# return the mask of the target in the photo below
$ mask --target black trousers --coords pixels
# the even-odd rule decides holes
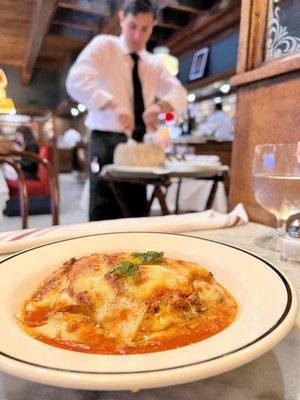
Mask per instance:
[[[109,183],[101,180],[99,177],[99,172],[103,166],[113,162],[113,154],[116,146],[120,143],[125,143],[127,140],[125,133],[98,131],[94,130],[91,134],[89,149],[89,164],[90,190],[89,220],[92,221],[122,218],[123,216],[114,194]],[[119,184],[122,191],[130,213],[134,217],[139,217],[143,216],[146,208],[146,188],[141,185],[123,183]],[[99,164],[99,171],[95,168]]]

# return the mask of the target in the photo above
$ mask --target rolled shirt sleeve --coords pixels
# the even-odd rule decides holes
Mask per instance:
[[[187,92],[178,79],[171,74],[163,64],[159,61],[159,75],[157,87],[157,98],[162,101],[166,102],[172,107],[173,111],[179,114],[183,112],[187,106]]]
[[[109,92],[103,89],[103,83],[100,79],[102,66],[101,61],[101,54],[105,47],[105,42],[98,36],[91,41],[85,48],[78,57],[76,61],[70,69],[66,81],[66,88],[69,95],[75,100],[83,104],[88,110],[97,111],[106,105],[113,97]]]

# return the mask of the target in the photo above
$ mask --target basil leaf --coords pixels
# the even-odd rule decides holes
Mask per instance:
[[[134,276],[138,274],[139,270],[138,265],[135,264],[129,261],[122,261],[116,265],[110,273],[110,276],[114,276],[118,275],[125,276]]]
[[[164,252],[148,251],[144,253],[135,252],[131,254],[132,257],[140,259],[142,262],[142,264],[154,264],[162,261],[164,254]]]

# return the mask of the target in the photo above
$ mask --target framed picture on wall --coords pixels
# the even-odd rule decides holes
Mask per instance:
[[[209,47],[205,47],[198,50],[194,53],[192,62],[189,75],[189,79],[190,81],[195,80],[201,78],[204,74],[208,56],[209,51]]]

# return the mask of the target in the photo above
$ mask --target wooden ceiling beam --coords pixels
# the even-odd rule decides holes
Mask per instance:
[[[2,20],[6,22],[10,20],[26,21],[27,23],[30,19],[31,13],[32,1],[30,0],[13,0],[15,1],[7,0],[1,0],[1,7],[0,20]],[[18,14],[16,19],[16,17],[16,12],[18,12]],[[22,12],[19,12],[21,8]]]
[[[52,19],[57,7],[58,0],[37,0],[35,6],[31,27],[27,48],[24,61],[22,66],[21,73],[21,83],[26,86],[30,83],[37,58],[39,54],[41,48],[45,37]]]
[[[174,33],[166,42],[166,46],[168,46],[173,54],[177,56],[182,55],[197,48],[200,44],[204,43],[207,39],[218,35],[222,30],[225,31],[236,26],[238,26],[240,18],[240,0],[222,0],[211,9],[203,12],[189,23],[184,29]]]
[[[190,21],[185,27],[184,32],[183,31],[176,33],[172,36],[168,42],[168,46],[176,46],[177,44],[190,38],[195,34],[202,30],[214,19],[214,15],[219,14],[219,9],[222,9],[222,3],[226,4],[226,0],[222,0],[210,10],[203,12],[198,16]]]
[[[84,24],[67,21],[58,20],[54,20],[52,23],[53,25],[57,25],[65,27],[70,28],[76,29],[89,31],[94,32],[98,32],[99,30],[99,24],[95,24],[90,23],[88,24]]]
[[[77,1],[73,0],[63,0],[65,1],[60,1],[58,5],[59,7],[78,11],[91,13],[94,14],[108,17],[112,14],[108,8],[102,7],[97,5],[97,6],[90,4],[89,4],[85,1],[80,1],[82,0]]]
[[[156,26],[158,27],[170,29],[174,30],[178,30],[184,28],[181,26],[177,25],[173,23],[165,22],[163,20],[159,20],[157,21],[156,22]]]
[[[198,14],[202,12],[202,10],[198,9],[198,8],[183,4],[182,5],[179,1],[173,0],[158,0],[157,3],[159,8],[170,8],[178,11],[187,12],[194,14]]]
[[[177,54],[183,54],[196,49],[204,45],[213,41],[218,37],[224,36],[228,33],[233,31],[239,24],[240,20],[240,9],[236,8],[238,9],[230,10],[225,16],[224,14],[218,23],[216,20],[216,23],[209,26],[204,30],[194,35],[189,41],[181,43],[176,49]]]
[[[52,25],[49,33],[52,35],[56,35],[61,37],[64,38],[69,38],[76,39],[80,41],[84,41],[88,42],[95,36],[95,32],[93,32],[86,30],[80,30],[76,28],[58,25]]]

